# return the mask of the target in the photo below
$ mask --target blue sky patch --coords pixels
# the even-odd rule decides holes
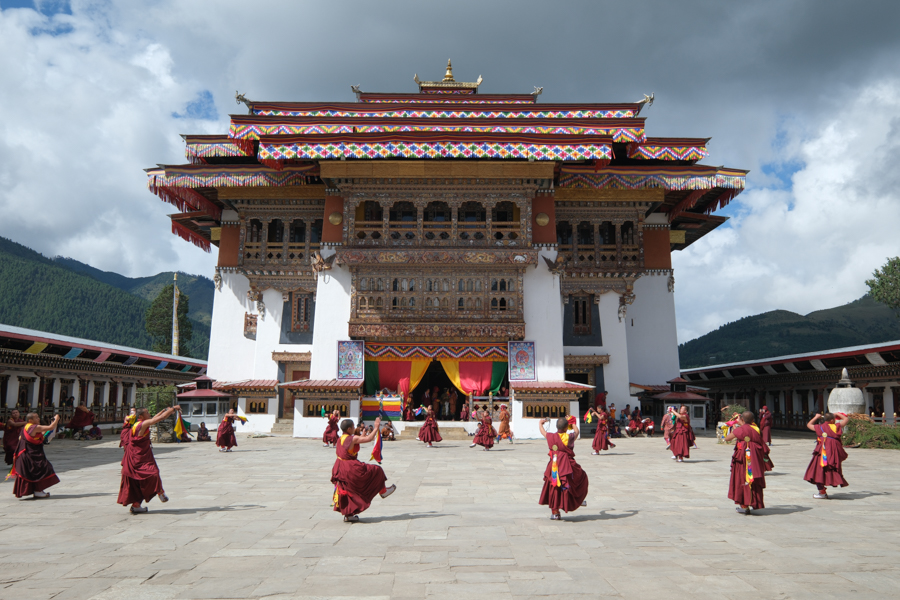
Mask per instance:
[[[187,104],[183,113],[173,112],[172,115],[174,118],[185,119],[213,120],[217,119],[218,115],[214,102],[213,96],[209,90],[203,90],[198,94],[197,98]]]

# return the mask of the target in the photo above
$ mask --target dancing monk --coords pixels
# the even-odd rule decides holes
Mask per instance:
[[[586,505],[585,499],[588,492],[589,482],[586,474],[574,459],[574,444],[580,432],[575,424],[570,424],[566,417],[560,417],[556,422],[557,433],[546,432],[544,425],[550,421],[545,417],[539,423],[540,434],[545,437],[549,450],[549,461],[544,474],[544,482],[539,501],[539,505],[549,505],[551,512],[551,520],[561,520],[560,509],[568,513]],[[571,434],[567,433],[570,426],[575,430]]]
[[[331,480],[335,487],[333,498],[333,510],[344,514],[344,522],[354,523],[359,521],[358,515],[369,507],[375,495],[379,494],[382,498],[386,498],[396,490],[396,485],[385,487],[387,477],[380,466],[363,463],[357,459],[360,445],[374,440],[380,430],[381,417],[377,417],[371,434],[361,436],[352,434],[354,427],[352,420],[346,419],[340,423],[343,434],[336,445],[336,460],[333,467]]]
[[[419,435],[419,439],[423,442],[427,444],[427,447],[433,447],[433,442],[441,442],[442,440],[437,423],[435,419],[435,414],[432,409],[428,409],[427,415],[423,424],[420,429]]]
[[[687,408],[683,405],[675,417],[675,425],[670,444],[671,451],[677,462],[683,462],[683,458],[690,458],[690,449],[693,444],[693,432],[690,423],[690,418],[688,414]]]
[[[597,419],[597,428],[592,443],[592,455],[599,455],[600,451],[604,451],[617,446],[609,441],[608,420],[606,412],[602,409],[598,410],[592,407],[588,411],[593,417]]]
[[[35,498],[48,498],[50,493],[43,491],[59,482],[51,463],[47,460],[44,450],[44,433],[55,429],[59,421],[59,415],[56,415],[49,426],[41,426],[39,416],[35,413],[27,413],[26,421],[21,431],[13,461],[13,466],[7,478],[15,477],[13,492],[17,499],[31,494]]]
[[[328,417],[328,422],[325,430],[323,434],[323,446],[327,447],[329,446],[333,447],[336,446],[338,439],[338,423],[340,416],[339,410],[335,409]]]
[[[511,416],[505,404],[501,404],[499,413],[500,425],[498,432],[497,440],[498,444],[502,439],[508,439],[510,443],[513,443],[513,434],[510,427],[510,420]]]
[[[26,425],[26,421],[20,421],[20,412],[16,409],[12,409],[10,416],[4,426],[3,445],[5,456],[5,462],[8,466],[13,464],[13,458],[17,449],[20,435],[22,428]]]
[[[765,443],[769,446],[771,446],[771,430],[774,420],[771,412],[767,408],[767,406],[762,406],[760,410],[759,421],[760,432]]]
[[[233,408],[224,416],[224,417],[217,430],[216,446],[218,447],[220,452],[231,452],[232,447],[238,446],[236,439],[233,422],[238,417]]]
[[[817,499],[828,499],[826,486],[837,487],[845,487],[849,485],[843,477],[842,470],[842,463],[848,456],[843,447],[841,439],[843,428],[849,423],[849,416],[843,415],[839,421],[834,414],[828,413],[822,415],[817,413],[807,424],[807,428],[815,432],[817,437],[817,444],[813,453],[813,457],[806,472],[804,479],[817,486],[817,492],[813,497]]]
[[[168,501],[161,482],[158,466],[154,457],[149,435],[151,426],[167,418],[176,411],[180,411],[181,407],[177,405],[167,408],[151,418],[147,408],[138,408],[136,414],[136,420],[130,428],[130,434],[124,441],[125,454],[122,461],[122,475],[117,503],[126,506],[130,505],[131,514],[148,513],[148,507],[141,506],[142,502],[148,502],[157,495],[163,503]]]
[[[764,508],[765,473],[773,468],[768,458],[769,450],[755,422],[753,412],[747,411],[737,417],[737,423],[725,438],[725,442],[736,440],[735,448],[731,463],[731,473],[728,497],[737,504],[736,511],[741,514],[750,514],[750,511]]]
[[[482,445],[485,451],[490,450],[494,444],[497,434],[492,425],[492,416],[486,404],[483,408],[483,414],[480,427],[470,447],[474,447],[477,445]]]

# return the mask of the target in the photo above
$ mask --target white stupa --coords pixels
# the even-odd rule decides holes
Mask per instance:
[[[863,414],[866,412],[866,404],[862,390],[853,386],[853,382],[849,378],[848,370],[845,367],[842,371],[842,376],[837,386],[830,394],[828,400],[828,409],[830,413]]]

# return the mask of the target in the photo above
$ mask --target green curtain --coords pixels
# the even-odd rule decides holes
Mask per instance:
[[[379,363],[375,361],[365,361],[364,366],[364,388],[366,396],[374,396],[380,388]]]
[[[492,372],[491,377],[490,392],[497,396],[503,383],[507,375],[508,369],[508,362],[499,362],[495,361],[492,365]]]

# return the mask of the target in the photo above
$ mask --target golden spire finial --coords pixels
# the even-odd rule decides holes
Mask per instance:
[[[447,67],[445,75],[442,82],[455,82],[452,72],[452,67],[450,59],[448,59]]]

